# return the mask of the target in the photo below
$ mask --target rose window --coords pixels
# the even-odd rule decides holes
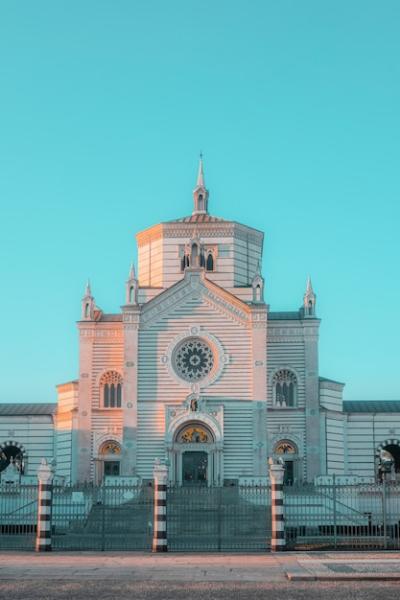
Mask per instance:
[[[202,340],[198,338],[191,338],[182,342],[175,352],[174,363],[175,369],[180,377],[187,381],[198,381],[206,377],[212,371],[214,364],[214,357],[211,348]]]

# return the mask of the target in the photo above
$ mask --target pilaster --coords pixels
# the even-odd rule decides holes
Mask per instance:
[[[126,476],[130,476],[136,473],[138,411],[137,406],[137,393],[138,383],[137,379],[138,359],[138,333],[140,314],[140,307],[137,305],[129,305],[122,307],[123,317],[124,341],[123,394],[122,402],[123,420],[123,452],[121,464],[121,475]]]
[[[265,476],[265,466],[267,459],[267,418],[266,414],[267,400],[267,305],[262,304],[252,307],[251,318],[251,332],[253,357],[252,374],[252,395],[254,403],[253,422],[253,438],[254,476],[260,477]]]
[[[92,406],[92,372],[94,340],[94,335],[96,324],[92,322],[79,322],[78,326],[80,337],[79,387],[78,411],[76,420],[77,426],[75,437],[77,443],[76,464],[76,480],[82,482],[91,480],[91,456]]]
[[[306,405],[305,409],[306,431],[306,459],[307,481],[313,481],[315,477],[325,471],[321,462],[323,459],[323,452],[321,452],[321,438],[319,396],[319,378],[318,355],[318,343],[319,325],[320,321],[316,319],[303,321],[304,333],[305,375],[305,397]]]

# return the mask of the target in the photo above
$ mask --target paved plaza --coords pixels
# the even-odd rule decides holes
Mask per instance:
[[[161,582],[159,581],[186,582],[263,582],[365,580],[392,580],[400,582],[400,552],[363,553],[345,552],[316,552],[310,553],[288,552],[272,554],[183,554],[175,553],[157,554],[108,552],[104,553],[80,552],[39,554],[13,551],[0,553],[0,581],[41,581],[46,580],[81,581],[102,580]]]
[[[329,600],[334,599],[363,600],[390,600],[398,598],[400,587],[400,553],[336,553],[332,552],[237,555],[211,554],[175,554],[155,555],[139,553],[66,553],[39,554],[15,552],[0,553],[0,599],[11,598],[15,600],[97,600],[185,600],[196,596],[210,600],[281,600],[283,593],[286,600]]]

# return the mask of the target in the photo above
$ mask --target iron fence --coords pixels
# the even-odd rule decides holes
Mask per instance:
[[[0,549],[5,550],[29,550],[34,548],[36,531],[38,487],[37,485],[21,485],[17,483],[13,484],[0,484]]]
[[[331,484],[320,485],[286,486],[284,492],[285,519],[287,548],[300,550],[335,549],[400,549],[400,485],[395,483],[367,484],[355,484],[349,485],[337,484],[334,477]]]
[[[52,537],[53,549],[72,550],[150,550],[152,538],[153,488],[146,486],[124,484],[95,486],[91,485],[61,486],[55,486],[53,494]]]
[[[287,548],[300,550],[335,549],[400,549],[400,483],[350,484],[337,483],[334,477],[330,484],[318,485],[296,485],[284,487],[284,511]],[[271,495],[269,486],[254,485],[210,487],[204,486],[167,486],[167,520],[168,546],[171,551],[262,551],[269,548],[271,533]],[[149,485],[135,485],[119,483],[114,485],[95,485],[54,486],[52,514],[52,540],[54,550],[151,550],[153,529],[153,487]],[[38,485],[2,484],[0,488],[0,549],[34,549],[36,529]]]
[[[167,492],[167,524],[168,548],[172,551],[260,551],[265,550],[270,546],[271,530],[270,503],[270,486],[233,486],[221,487],[189,486],[183,487],[169,486]]]

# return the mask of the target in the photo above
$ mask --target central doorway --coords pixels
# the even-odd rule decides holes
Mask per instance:
[[[182,482],[184,486],[195,485],[207,485],[208,453],[203,451],[184,451],[182,457]]]

